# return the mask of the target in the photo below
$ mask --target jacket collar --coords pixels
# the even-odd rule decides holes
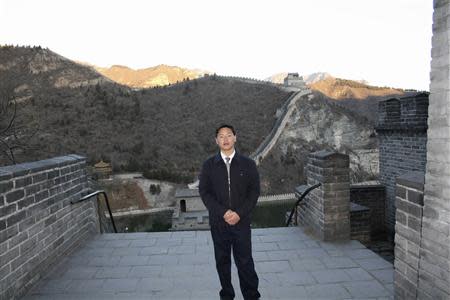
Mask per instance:
[[[223,162],[223,159],[222,159],[220,151],[214,156],[214,162],[217,163]],[[238,151],[236,150],[234,151],[236,151],[234,156],[232,162],[234,161],[238,162],[240,158],[240,155]]]

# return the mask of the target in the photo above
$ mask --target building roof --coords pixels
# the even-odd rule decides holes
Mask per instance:
[[[104,160],[102,160],[93,166],[96,168],[110,168],[111,166],[111,164],[103,161]]]

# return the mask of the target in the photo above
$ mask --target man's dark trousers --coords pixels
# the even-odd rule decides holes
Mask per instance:
[[[232,299],[235,295],[231,280],[231,249],[233,252],[234,260],[238,269],[238,274],[240,283],[241,291],[245,299],[259,299],[260,295],[258,291],[258,277],[255,271],[254,263],[251,250],[251,233],[250,226],[246,224],[238,224],[234,225],[222,224],[211,226],[211,232],[214,243],[214,248],[216,265],[222,288],[219,295],[224,299]]]

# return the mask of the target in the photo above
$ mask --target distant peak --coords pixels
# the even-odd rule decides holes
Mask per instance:
[[[109,68],[112,69],[126,69],[131,70],[133,69],[127,66],[121,65],[113,65]]]

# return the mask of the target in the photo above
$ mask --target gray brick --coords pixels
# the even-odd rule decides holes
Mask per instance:
[[[56,169],[56,170],[51,171],[47,173],[47,178],[50,179],[60,176],[60,170]]]
[[[11,226],[7,228],[7,238],[9,239],[15,236],[19,233],[19,228],[18,224],[13,225],[15,226]]]
[[[1,216],[5,216],[9,215],[13,213],[17,210],[17,204],[15,203],[2,207],[0,207],[0,214]]]
[[[22,189],[18,190],[17,190],[7,193],[6,196],[6,202],[9,203],[15,202],[23,198],[25,194],[24,190]]]
[[[20,251],[21,255],[28,252],[38,244],[38,241],[36,236],[34,236],[22,244],[20,246]]]
[[[20,254],[19,248],[14,248],[5,253],[2,253],[2,255],[0,255],[0,266],[2,266],[8,263],[18,257]]]
[[[439,212],[435,209],[429,206],[425,206],[423,210],[423,216],[430,219],[434,219],[436,220],[440,218],[439,216],[440,216]]]
[[[23,220],[18,224],[19,226],[19,228],[18,228],[20,232],[27,230],[29,228],[34,225],[35,221],[35,217],[29,217]]]
[[[27,232],[22,232],[17,235],[9,239],[8,244],[10,249],[13,248],[23,242],[29,237]]]
[[[29,185],[32,183],[32,177],[30,176],[28,176],[23,178],[17,179],[14,182],[14,186],[16,189],[19,188]]]
[[[11,271],[10,266],[9,264],[5,265],[0,264],[0,280],[1,280],[6,277],[6,276],[10,274]]]
[[[425,205],[424,204],[423,199],[423,194],[424,193],[411,190],[408,190],[408,194],[407,197],[408,201],[412,202],[421,206]]]
[[[418,220],[418,219],[411,216],[408,216],[407,221],[407,226],[417,232],[420,233],[422,228],[421,220]]]
[[[25,187],[25,191],[26,195],[33,195],[45,188],[40,185],[42,184],[35,184],[33,185],[32,185]]]
[[[407,214],[399,209],[397,209],[396,212],[396,221],[405,226],[407,226]]]
[[[48,190],[44,190],[40,192],[35,195],[35,202],[38,203],[45,199],[45,198],[49,197],[49,193]]]
[[[400,186],[397,185],[395,189],[396,191],[396,197],[400,197],[402,199],[406,199],[406,189],[404,187]]]
[[[24,199],[17,202],[18,210],[20,210],[24,208],[29,206],[34,203],[34,196],[29,196]]]
[[[44,173],[37,174],[32,176],[32,180],[33,184],[45,181],[46,179],[47,181],[47,173],[44,172]]]
[[[13,189],[13,182],[11,181],[8,181],[4,182],[0,182],[0,194],[4,194],[8,192]]]
[[[56,215],[51,215],[50,217],[45,220],[44,225],[46,227],[50,226],[52,224],[57,221],[57,219]]]
[[[26,216],[26,211],[21,211],[19,212],[14,214],[10,216],[6,219],[7,223],[7,226],[10,227],[19,222],[23,220]]]

